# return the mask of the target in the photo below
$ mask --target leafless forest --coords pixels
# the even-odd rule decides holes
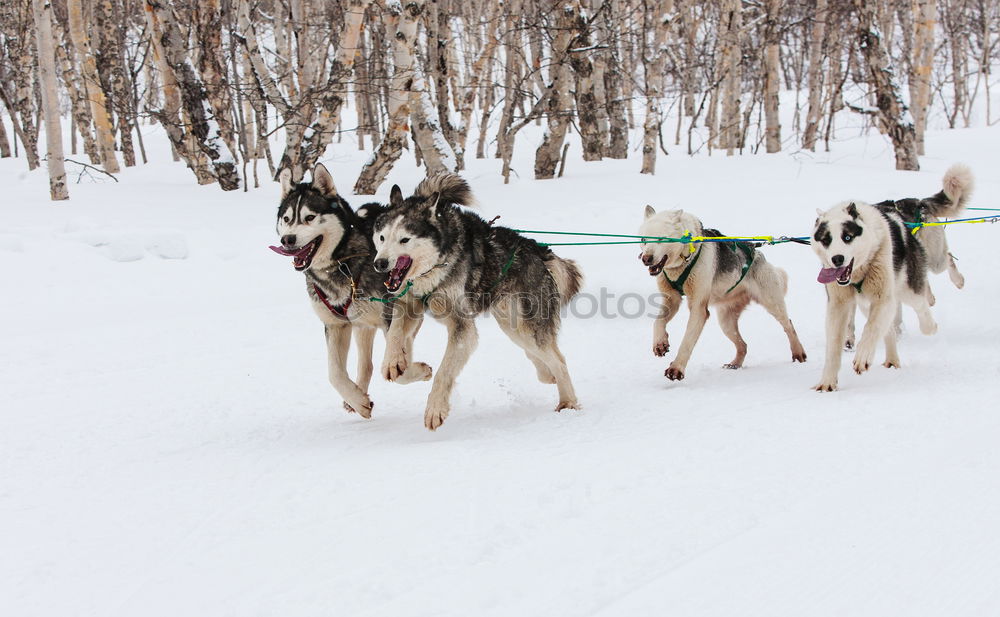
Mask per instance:
[[[985,103],[987,124],[997,121],[989,99],[991,68],[1000,56],[1000,2],[996,0],[328,0],[3,0],[0,4],[0,95],[7,128],[0,121],[0,157],[21,156],[32,170],[47,161],[53,200],[68,197],[63,159],[112,173],[148,160],[144,132],[165,131],[175,160],[183,161],[200,184],[217,183],[224,191],[257,186],[287,166],[298,179],[336,142],[375,151],[356,179],[355,192],[373,194],[405,151],[429,172],[462,169],[469,158],[498,157],[506,179],[519,131],[534,123],[546,128],[534,155],[534,177],[554,178],[568,158],[622,158],[641,149],[641,173],[655,172],[658,153],[724,152],[725,156],[828,147],[838,111],[846,108],[863,115],[892,143],[898,169],[918,169],[929,106],[944,109],[950,127],[967,126],[973,106]],[[568,132],[579,133],[581,153],[567,148]]]

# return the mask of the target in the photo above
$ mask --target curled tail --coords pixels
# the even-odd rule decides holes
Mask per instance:
[[[558,257],[554,254],[550,254],[545,261],[546,266],[553,278],[560,296],[562,305],[568,304],[571,299],[580,291],[582,285],[583,277],[581,272],[575,261]]]
[[[974,187],[974,180],[972,172],[967,166],[960,164],[954,164],[946,172],[942,181],[942,190],[930,198],[923,200],[927,213],[936,217],[947,218],[955,217],[965,208]]]
[[[431,197],[435,192],[439,195],[441,203],[445,203],[464,206],[472,206],[476,203],[471,190],[466,181],[458,175],[450,172],[440,172],[422,180],[417,186],[414,195],[426,198]]]

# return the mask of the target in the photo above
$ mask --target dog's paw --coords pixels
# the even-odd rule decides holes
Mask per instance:
[[[555,409],[556,412],[559,412],[564,409],[568,409],[579,410],[580,406],[578,402],[574,398],[573,400],[563,401],[561,400],[557,405]]]
[[[853,339],[848,339],[844,344],[844,351],[853,351],[854,349],[855,344]]]
[[[961,289],[965,286],[965,281],[964,276],[956,271],[949,271],[949,277],[951,281],[957,289]]]
[[[432,367],[425,363],[421,362],[414,362],[408,366],[404,372],[393,381],[398,384],[403,385],[420,381],[429,381],[433,376],[433,371]]]
[[[722,365],[722,368],[730,370],[734,370],[741,369],[743,365],[732,362]]]
[[[665,338],[659,341],[655,341],[653,347],[653,352],[654,356],[658,357],[662,357],[666,355],[670,350],[669,341]]]
[[[920,323],[920,329],[922,334],[927,335],[933,335],[937,333],[938,329],[937,323],[933,321],[929,321],[928,323]]]
[[[898,358],[892,359],[887,358],[883,363],[882,366],[886,368],[900,368],[901,366],[900,360]]]
[[[666,370],[664,374],[669,380],[676,381],[683,380],[685,377],[684,369],[675,365],[671,364]]]
[[[832,392],[837,390],[837,380],[831,381],[824,381],[812,387],[814,390],[820,392]]]
[[[388,381],[395,381],[406,372],[408,366],[408,362],[405,354],[400,354],[393,356],[387,356],[382,365],[382,376]]]
[[[425,412],[424,423],[426,428],[432,431],[434,431],[441,426],[447,417],[449,412],[448,406],[429,404]]]
[[[864,359],[861,357],[857,357],[853,364],[853,368],[855,373],[859,375],[870,369],[871,363],[870,359]]]
[[[353,401],[353,404],[347,401],[343,401],[343,406],[348,413],[357,413],[364,418],[370,419],[374,405],[374,404],[366,394],[363,398]]]
[[[792,357],[793,364],[794,362],[802,363],[806,362],[807,358],[807,353],[803,350],[800,350],[793,352]]]

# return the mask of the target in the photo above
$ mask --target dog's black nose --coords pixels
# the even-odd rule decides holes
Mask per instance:
[[[832,262],[835,267],[841,267],[844,262],[844,256],[842,255],[834,255],[831,259]]]
[[[652,265],[653,261],[653,257],[649,255],[644,254],[640,254],[639,257],[643,264],[647,266]]]
[[[296,235],[292,234],[289,234],[281,237],[281,243],[286,247],[294,247],[296,244]]]
[[[387,272],[389,269],[389,263],[388,259],[383,258],[379,258],[374,261],[374,267],[376,271],[381,272]]]

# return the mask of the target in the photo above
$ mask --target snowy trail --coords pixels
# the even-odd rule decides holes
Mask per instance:
[[[997,355],[995,226],[953,226],[947,233],[969,284],[959,292],[942,276],[933,278],[939,335],[923,338],[908,311],[899,372],[877,367],[862,377],[842,373],[842,391],[826,396],[809,391],[821,371],[824,297],[814,255],[803,246],[765,247],[768,260],[790,272],[789,310],[811,360],[793,365],[782,330],[759,306],[749,309],[740,326],[750,347],[745,370],[723,371],[733,348],[710,318],[683,383],[665,381],[666,360],[652,357],[650,318],[566,317],[561,342],[584,409],[554,414],[555,388],[538,383],[525,356],[488,321],[479,321],[481,343],[456,387],[452,416],[436,434],[421,426],[428,384],[398,386],[375,379],[373,421],[346,414],[326,380],[322,329],[305,300],[300,276],[270,251],[276,187],[238,196],[191,185],[183,170],[167,164],[124,173],[120,187],[78,185],[69,207],[46,204],[41,174],[17,181],[13,165],[0,161],[0,174],[13,180],[13,199],[0,206],[11,225],[0,236],[0,288],[10,291],[1,319],[0,412],[0,613],[7,615],[642,615],[939,615],[979,617],[1000,612],[997,476],[1000,469]],[[506,226],[633,232],[645,203],[689,209],[726,233],[808,233],[816,209],[843,198],[921,195],[934,190],[951,161],[968,162],[978,174],[977,206],[1000,207],[993,130],[931,133],[924,173],[892,173],[879,140],[847,142],[833,155],[671,159],[656,178],[636,177],[634,161],[572,166],[563,181],[500,184],[491,161],[475,161],[468,175],[488,218],[500,213]],[[651,294],[654,286],[628,246],[560,248],[583,265],[589,294]],[[444,329],[428,321],[417,340],[416,357],[437,366],[444,347]],[[334,161],[337,184],[347,187],[354,162]],[[417,170],[401,168],[391,180],[412,186]],[[687,318],[684,310],[669,329],[676,344]]]

